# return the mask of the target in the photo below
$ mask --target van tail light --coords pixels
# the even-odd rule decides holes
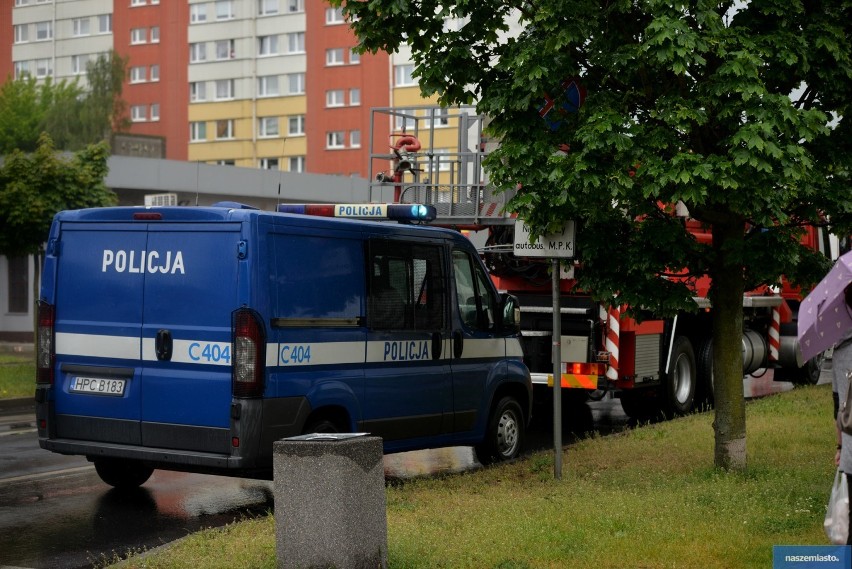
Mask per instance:
[[[232,355],[233,359],[232,372],[232,392],[234,397],[261,397],[264,390],[265,352],[266,346],[264,328],[260,318],[253,310],[243,308],[235,311],[232,315]]]
[[[55,372],[55,307],[43,301],[38,301],[37,312],[36,367],[36,382],[40,384],[53,384]]]

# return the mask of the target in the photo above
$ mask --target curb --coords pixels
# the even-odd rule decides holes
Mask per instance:
[[[24,413],[35,410],[35,401],[33,397],[25,397],[23,398],[0,399],[0,414],[8,415],[11,414]]]

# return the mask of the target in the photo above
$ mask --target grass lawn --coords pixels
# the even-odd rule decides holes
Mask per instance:
[[[32,354],[5,354],[0,354],[0,399],[4,399],[24,397],[32,397],[35,390],[35,367]]]
[[[386,486],[389,560],[390,569],[415,568],[527,569],[536,568],[652,569],[675,568],[771,568],[773,545],[827,545],[822,524],[833,475],[834,440],[830,386],[800,388],[748,404],[747,419],[749,467],[745,473],[724,473],[713,468],[713,412],[639,428],[618,435],[589,438],[565,449],[562,481],[553,480],[552,451],[535,453],[511,464],[440,477],[413,480]],[[195,533],[167,548],[126,560],[121,568],[275,567],[274,515]]]

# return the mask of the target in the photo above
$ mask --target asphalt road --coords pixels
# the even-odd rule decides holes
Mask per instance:
[[[127,552],[155,548],[203,528],[220,526],[241,518],[264,514],[273,508],[272,484],[264,481],[157,471],[145,485],[136,492],[120,493],[103,484],[86,458],[60,455],[42,450],[38,445],[32,406],[12,408],[0,402],[0,569],[9,567],[46,568],[81,568],[103,563]],[[385,473],[388,478],[406,478],[467,470],[480,467],[471,448],[465,447],[450,448],[385,455]],[[580,435],[586,427],[605,433],[627,428],[630,424],[617,399],[606,398],[587,405],[563,408],[563,415],[572,426],[564,442],[570,444],[572,435]],[[793,389],[792,384],[772,381],[771,373],[759,378],[746,378],[744,395],[751,398]],[[552,448],[552,425],[538,423],[530,433],[528,444],[533,449]],[[830,382],[830,368],[823,371],[820,383]]]

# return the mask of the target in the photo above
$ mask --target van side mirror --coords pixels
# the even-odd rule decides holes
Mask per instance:
[[[501,315],[500,330],[504,335],[513,335],[520,332],[520,306],[517,297],[506,293],[501,293],[499,297],[499,314]]]

